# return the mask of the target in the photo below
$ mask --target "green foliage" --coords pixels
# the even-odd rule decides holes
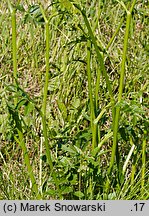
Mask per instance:
[[[29,21],[33,22],[34,24],[38,24],[43,25],[45,21],[40,9],[40,6],[38,5],[32,5],[27,9],[29,10],[25,13],[24,22],[27,23]]]
[[[0,82],[0,165],[2,169],[0,173],[0,199],[91,199],[148,199],[149,184],[148,173],[148,159],[149,155],[148,136],[149,123],[148,118],[148,8],[146,1],[116,1],[112,0],[94,1],[72,1],[66,0],[54,1],[49,5],[45,3],[33,4],[29,1],[21,1],[7,4],[2,0],[0,4],[0,37],[2,52],[0,56]],[[128,9],[133,16],[129,16]]]

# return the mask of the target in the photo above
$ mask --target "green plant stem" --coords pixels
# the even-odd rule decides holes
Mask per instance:
[[[11,14],[12,18],[12,41],[13,55],[13,75],[16,81],[17,79],[17,51],[16,36],[16,13],[15,9],[14,9]]]
[[[47,99],[48,86],[49,78],[49,56],[50,58],[49,54],[49,50],[50,48],[49,43],[50,45],[49,36],[49,24],[47,21],[46,24],[45,28],[46,34],[46,71],[45,78],[44,89],[43,98],[42,111],[44,116],[46,116]]]
[[[53,165],[51,153],[49,145],[48,137],[47,132],[46,116],[47,102],[47,94],[48,90],[49,76],[49,62],[50,54],[49,56],[50,45],[50,41],[49,26],[49,22],[41,5],[40,4],[40,8],[42,13],[45,20],[45,24],[46,42],[46,70],[44,86],[43,98],[42,109],[42,121],[43,133],[45,146],[46,150],[46,154],[49,165],[51,170],[51,174],[53,177],[57,188],[59,193],[60,193],[59,188],[58,181],[55,174]],[[59,194],[59,195],[61,199],[61,194]]]
[[[124,39],[124,43],[122,59],[121,67],[120,72],[120,80],[118,96],[118,105],[121,102],[123,90],[124,85],[125,69],[126,59],[128,43],[129,32],[131,21],[131,14],[135,4],[136,0],[134,0],[134,1],[130,10],[131,11],[127,11],[126,28]],[[120,110],[120,106],[117,106],[116,109],[115,117],[114,121],[113,136],[113,140],[112,153],[111,157],[110,164],[108,171],[108,176],[110,176],[112,171],[115,159],[117,146],[117,137],[119,122]],[[109,187],[109,181],[107,181],[107,190]]]
[[[94,32],[98,26],[101,13],[102,10],[101,5],[101,0],[98,0],[98,11],[95,16],[95,22],[92,23],[95,23],[93,30]]]
[[[114,119],[115,113],[115,107],[114,109],[115,101],[113,96],[111,84],[107,73],[105,68],[104,61],[103,57],[99,50],[102,50],[102,48],[97,45],[97,41],[95,36],[94,35],[89,22],[86,15],[85,11],[81,9],[79,5],[78,4],[74,4],[74,5],[81,13],[84,19],[85,24],[88,30],[88,33],[91,40],[94,46],[100,66],[100,71],[98,71],[98,76],[97,74],[98,81],[99,83],[100,72],[101,70],[101,72],[105,78],[107,87],[108,89],[111,101],[112,109],[112,115]],[[96,88],[96,94],[97,96],[97,92],[98,88]],[[93,143],[93,148],[94,146],[95,140]],[[97,102],[97,97],[96,99],[96,104]],[[96,138],[97,140],[97,135]],[[94,131],[95,133],[95,130]],[[95,136],[94,137],[95,139]]]
[[[100,68],[97,68],[96,84],[95,89],[95,110],[96,114],[95,112],[95,117],[97,117],[99,108],[99,99],[100,85],[100,81],[101,75]],[[101,139],[101,131],[100,124],[98,124],[97,127],[97,144],[100,143]]]
[[[50,44],[49,37],[50,39],[49,32],[49,23],[47,20],[45,28],[46,34],[46,72],[45,76],[44,91],[43,96],[42,113],[42,121],[43,131],[44,139],[46,150],[47,159],[49,163],[51,171],[52,173],[53,171],[53,166],[52,159],[51,155],[50,150],[48,139],[47,133],[46,116],[47,100],[48,85],[49,77],[49,56]],[[55,177],[54,173],[53,174]],[[57,183],[57,180],[56,181]]]
[[[83,12],[83,14],[84,20],[86,25],[88,29],[88,31],[94,45],[97,56],[98,59],[100,64],[101,70],[101,71],[103,74],[105,78],[107,86],[109,93],[110,96],[113,101],[113,95],[110,81],[108,76],[104,65],[104,61],[102,55],[99,50],[99,48],[97,44],[96,39],[93,33],[88,20],[86,16],[86,14],[85,16]]]
[[[16,9],[14,8],[13,7],[11,4],[9,0],[8,1],[8,6],[11,14],[11,18],[12,34],[12,52],[13,66],[13,70],[14,86],[17,82],[17,44],[16,40],[17,42],[16,29]],[[17,105],[17,98],[14,99],[14,104]]]
[[[107,46],[106,45],[106,50],[108,50],[113,42],[121,27],[124,21],[124,17],[122,17],[120,22],[115,32],[109,42]]]
[[[100,88],[100,83],[101,73],[99,68],[97,68],[97,72],[96,81],[95,94],[95,109],[97,112],[98,106],[98,102],[99,96],[98,96]],[[96,114],[97,116],[97,113]]]
[[[87,69],[88,85],[89,94],[90,102],[90,107],[91,117],[90,122],[91,120],[92,137],[92,149],[94,149],[97,145],[97,127],[94,123],[95,117],[95,111],[94,102],[92,90],[91,77],[91,70],[90,66],[91,58],[91,43],[88,39],[87,46]]]
[[[112,118],[115,119],[115,100],[113,96],[112,90],[112,86],[109,79],[104,63],[104,60],[102,55],[99,50],[102,50],[102,48],[99,48],[97,44],[97,41],[94,35],[89,22],[86,15],[84,10],[81,10],[82,15],[84,19],[84,21],[88,30],[88,33],[94,46],[100,66],[100,70],[105,79],[111,102],[112,110]],[[98,73],[98,75],[97,78],[99,75]]]
[[[16,36],[16,9],[14,8],[13,7],[10,2],[9,0],[6,2],[8,2],[8,6],[11,14],[11,18],[12,32],[12,46],[13,62],[13,74],[15,81],[17,78],[17,51]]]
[[[113,103],[114,98],[113,100],[113,96],[111,84],[107,73],[105,68],[104,63],[103,57],[99,50],[103,51],[102,50],[102,48],[97,45],[97,41],[94,35],[89,22],[87,18],[86,14],[84,10],[80,10],[82,9],[76,4],[73,5],[81,12],[81,13],[84,19],[85,24],[88,30],[88,33],[90,37],[92,42],[94,45],[97,56],[98,59],[100,64],[101,69],[101,73],[102,71],[104,78],[105,76],[106,83],[109,93],[110,96]]]

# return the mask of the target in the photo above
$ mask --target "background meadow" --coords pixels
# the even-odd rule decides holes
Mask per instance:
[[[67,0],[31,1],[12,0],[8,1],[0,0],[0,7],[0,141],[0,199],[84,199],[88,200],[105,199],[149,199],[149,129],[149,37],[148,33],[149,25],[149,2],[145,0],[124,0],[120,1],[114,0],[90,0],[71,1]]]

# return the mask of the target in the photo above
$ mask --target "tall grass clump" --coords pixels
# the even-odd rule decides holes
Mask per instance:
[[[87,1],[81,0],[79,4],[75,1],[38,1],[34,3],[30,1],[2,1],[0,13],[0,26],[2,46],[2,54],[0,54],[1,74],[0,101],[1,105],[0,112],[0,168],[0,199],[87,199],[91,200],[104,199],[148,199],[149,182],[148,175],[148,82],[147,78],[148,64],[148,34],[147,30],[148,22],[148,9],[146,1],[101,1]]]

